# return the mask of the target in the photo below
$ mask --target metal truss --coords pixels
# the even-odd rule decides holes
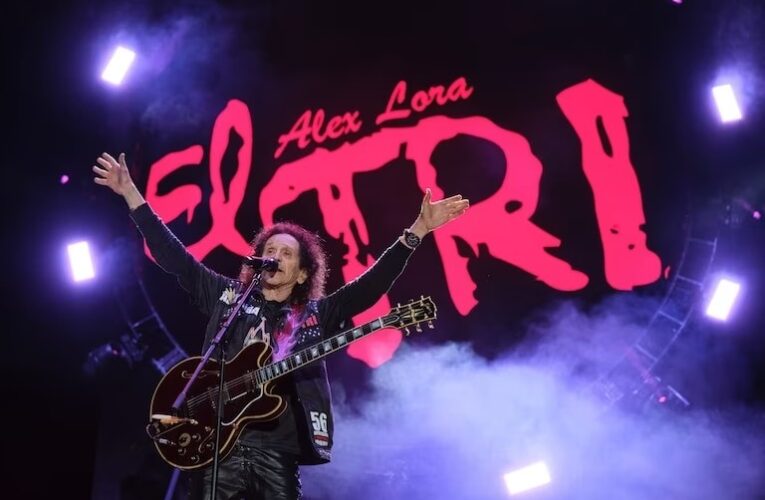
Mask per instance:
[[[157,312],[137,269],[132,273],[133,279],[122,279],[114,280],[112,286],[113,295],[119,307],[123,319],[127,327],[127,331],[114,340],[91,350],[83,367],[86,373],[92,374],[109,358],[120,358],[126,361],[129,367],[148,359],[153,366],[163,375],[179,362],[189,356],[169,331]],[[122,263],[132,261],[137,252],[130,244],[118,241],[106,259],[121,259]],[[164,499],[171,500],[175,497],[180,471],[176,468],[171,475]]]
[[[167,328],[155,308],[137,271],[132,274],[133,279],[125,279],[115,280],[112,287],[113,294],[128,330],[114,340],[93,349],[88,355],[83,369],[91,374],[108,359],[116,357],[124,359],[130,367],[147,359],[163,375],[173,366],[188,356],[187,354]],[[115,253],[123,258],[131,252],[118,244]]]
[[[667,402],[676,407],[687,407],[691,404],[674,388],[663,382],[654,372],[657,365],[688,326],[698,305],[703,297],[709,272],[717,251],[720,222],[720,207],[711,204],[705,211],[696,215],[696,219],[688,231],[677,269],[674,273],[664,298],[641,335],[610,370],[596,382],[596,389],[609,405],[619,404],[624,406],[641,407],[649,397],[662,402]]]

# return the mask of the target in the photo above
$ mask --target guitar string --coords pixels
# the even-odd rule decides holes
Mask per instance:
[[[247,378],[250,378],[256,385],[260,386],[276,377],[269,376],[267,373],[268,366],[275,366],[278,362],[250,371],[250,372],[224,384],[226,392],[232,389],[236,389],[241,385],[247,386]],[[211,396],[218,397],[218,389],[217,387],[212,390],[212,394],[206,391],[188,399],[188,404],[190,411],[202,404],[207,402]],[[299,356],[307,353],[311,346],[297,353],[292,356]]]
[[[246,389],[248,384],[247,380],[248,378],[258,386],[260,386],[276,377],[267,375],[266,366],[249,372],[224,384],[226,392],[237,389],[243,385]],[[210,392],[205,391],[196,396],[187,399],[187,405],[191,411],[209,400],[211,396],[218,397],[218,387],[214,387]],[[272,362],[272,365],[277,364]]]
[[[278,364],[273,362],[272,364],[252,371],[224,384],[226,392],[237,389],[241,386],[247,387],[247,378],[259,386],[277,377],[267,375],[267,367]],[[218,397],[218,388],[216,387],[211,391],[206,391],[187,399],[187,405],[191,411],[210,400],[211,396]],[[307,354],[308,348],[292,356]],[[281,373],[283,375],[286,371]]]
[[[241,385],[247,386],[247,378],[249,378],[259,386],[275,378],[267,374],[267,367],[277,365],[277,363],[271,363],[271,364],[257,369],[250,372],[224,384],[224,387],[227,393],[232,389],[236,389]],[[212,391],[205,391],[194,397],[188,398],[187,405],[191,412],[200,405],[206,403],[213,395],[217,398],[219,390],[216,386]],[[323,343],[318,341],[317,343],[304,349],[299,352],[292,355],[291,358],[297,358],[305,356],[313,362],[313,356],[309,354],[311,349]],[[350,329],[342,334],[346,336],[355,329]],[[304,364],[301,363],[294,367],[289,368],[294,369]],[[330,341],[341,335],[336,335],[329,339]],[[337,348],[332,344],[332,348],[329,352]],[[356,339],[350,339],[351,342]],[[287,372],[282,372],[281,375]]]
[[[187,405],[191,411],[213,395],[217,398],[218,394],[218,387],[214,387],[211,395],[209,392],[204,392],[197,396],[192,397],[187,400]],[[225,383],[224,386],[225,391],[228,392],[232,389],[236,389],[241,385],[247,386],[246,379],[251,372],[247,373],[249,374],[243,375]]]
[[[246,374],[224,384],[226,393],[232,389],[236,389],[242,385],[247,386],[247,378],[249,378],[259,386],[277,377],[268,375],[267,370],[268,366],[273,366],[279,364],[277,362],[251,371]],[[200,405],[206,403],[212,395],[217,398],[219,389],[216,387],[211,391],[205,391],[196,396],[187,399],[187,405],[192,411]],[[294,357],[308,355],[309,351],[314,346],[310,346],[304,349],[299,352],[292,355]],[[286,373],[286,371],[282,371],[279,375]],[[290,367],[291,370],[297,367]]]

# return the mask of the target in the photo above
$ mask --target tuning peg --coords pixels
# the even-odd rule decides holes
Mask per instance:
[[[434,329],[434,326],[432,321],[428,321],[427,324],[429,329]]]
[[[416,332],[421,333],[422,331],[421,325],[418,323],[417,323],[415,328]]]
[[[404,330],[405,335],[408,336],[409,336],[411,332],[410,333],[409,327],[405,327]]]

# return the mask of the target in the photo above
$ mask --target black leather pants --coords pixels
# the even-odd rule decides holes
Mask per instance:
[[[236,444],[230,455],[219,465],[217,492],[216,500],[296,500],[301,498],[301,485],[297,461],[293,455],[272,450],[264,450]],[[209,500],[212,477],[212,466],[204,471],[203,500]]]

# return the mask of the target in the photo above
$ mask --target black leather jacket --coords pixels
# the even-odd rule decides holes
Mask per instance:
[[[144,237],[153,257],[163,270],[176,276],[180,284],[189,294],[193,302],[209,319],[205,333],[204,350],[215,335],[236,294],[243,290],[242,282],[218,274],[196,260],[146,203],[131,211],[131,217]],[[297,341],[293,351],[307,347],[337,332],[345,320],[359,314],[373,305],[386,293],[405,266],[412,250],[396,240],[365,273],[328,296],[306,304],[306,322],[296,331]],[[329,461],[333,440],[333,423],[331,397],[325,362],[321,359],[292,373],[296,403],[293,410],[298,432],[299,464],[315,464]],[[242,309],[242,314],[232,324],[226,351],[227,359],[231,359],[242,349],[247,332],[260,321],[259,314],[264,304],[262,297],[252,296]]]

